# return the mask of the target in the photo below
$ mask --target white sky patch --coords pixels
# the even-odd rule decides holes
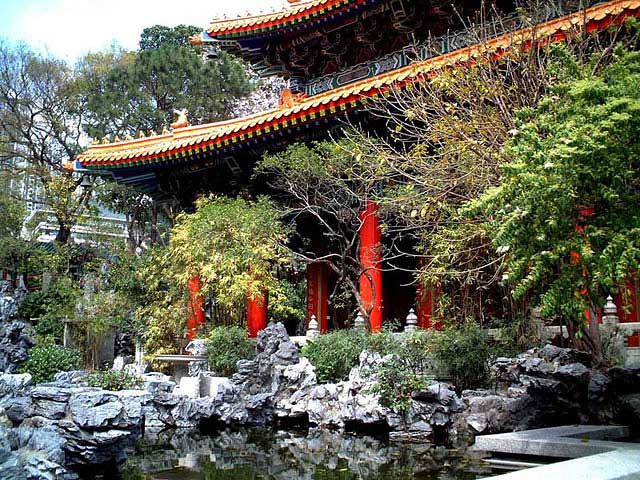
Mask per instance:
[[[215,15],[227,15],[233,17],[239,14],[266,12],[282,7],[286,0],[122,0],[62,0],[32,1],[26,0],[22,5],[14,19],[9,19],[12,31],[0,33],[14,40],[22,40],[37,48],[41,48],[72,63],[87,52],[105,50],[115,43],[127,49],[136,49],[141,31],[146,27],[158,24],[169,26],[188,24],[199,26],[204,29]]]

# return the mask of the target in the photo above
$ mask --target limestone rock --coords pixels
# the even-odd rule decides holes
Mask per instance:
[[[0,321],[0,372],[12,373],[16,373],[21,364],[27,360],[29,349],[35,344],[34,337],[32,330],[27,324],[19,321],[4,322]]]

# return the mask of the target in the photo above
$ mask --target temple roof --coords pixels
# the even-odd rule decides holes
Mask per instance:
[[[380,1],[381,0],[309,0],[295,3],[288,8],[276,12],[243,17],[235,19],[214,19],[204,33],[213,39],[225,40],[268,35],[298,27],[306,24],[315,26],[324,20],[333,19],[337,16],[349,13],[353,13],[362,8]]]
[[[565,40],[568,32],[577,26],[586,25],[587,31],[603,30],[613,24],[620,24],[629,16],[640,16],[640,0],[615,0],[599,4],[587,10],[546,22],[533,29],[525,29],[495,37],[485,44],[460,49],[443,55],[419,62],[310,97],[299,96],[291,98],[277,108],[247,117],[204,125],[179,128],[170,133],[122,142],[92,145],[83,153],[78,156],[72,167],[78,170],[90,170],[115,171],[128,168],[143,169],[154,166],[182,164],[200,160],[204,157],[227,154],[230,150],[243,145],[253,144],[258,139],[268,139],[281,132],[312,125],[330,117],[358,107],[368,98],[382,94],[390,88],[428,79],[447,68],[466,64],[490,52],[495,56],[501,55],[514,45],[530,41],[534,35],[538,40],[545,38],[553,42]],[[299,6],[320,5],[322,0],[315,0]]]

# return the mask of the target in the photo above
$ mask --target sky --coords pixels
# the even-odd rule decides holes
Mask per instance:
[[[87,52],[107,49],[115,43],[128,49],[136,49],[141,31],[146,27],[158,24],[170,26],[181,24],[191,24],[204,28],[214,16],[267,12],[283,6],[286,0],[0,0],[0,36],[13,41],[22,41],[72,63]]]

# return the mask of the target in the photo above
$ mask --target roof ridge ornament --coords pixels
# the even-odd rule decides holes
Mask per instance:
[[[177,118],[175,122],[171,123],[171,127],[173,130],[189,126],[189,124],[187,116],[188,112],[186,108],[181,110],[173,109],[173,113],[177,115]]]
[[[290,88],[286,88],[281,91],[279,102],[279,108],[292,108],[302,102],[306,96],[304,93],[298,93],[294,94]]]

